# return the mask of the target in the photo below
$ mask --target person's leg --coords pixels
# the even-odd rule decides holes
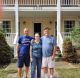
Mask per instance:
[[[48,78],[48,61],[46,57],[43,57],[42,60],[42,66],[45,78]]]
[[[42,62],[42,58],[37,58],[37,78],[41,78],[41,70]]]
[[[23,61],[23,57],[19,57],[17,62],[18,66],[18,78],[21,78],[22,73]]]
[[[54,68],[49,68],[49,72],[50,78],[53,78],[54,76]]]
[[[28,73],[29,69],[29,67],[25,66],[25,78],[27,78]]]
[[[44,67],[43,70],[45,78],[48,78],[48,68],[46,67]]]
[[[31,66],[31,78],[35,78],[36,69],[37,61],[36,63],[36,58],[34,56],[33,59]]]
[[[25,67],[25,78],[27,78],[28,73],[30,64],[30,57],[26,56],[24,59]]]
[[[18,68],[18,78],[21,78],[22,70],[22,68]]]
[[[55,64],[55,60],[52,60],[52,57],[47,58],[49,59],[48,63],[49,71],[49,77],[52,78],[54,77],[54,70]]]

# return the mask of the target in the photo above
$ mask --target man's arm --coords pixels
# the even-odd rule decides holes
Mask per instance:
[[[56,51],[56,46],[54,46],[53,53],[54,58],[55,57]]]
[[[19,53],[19,44],[17,44],[16,47],[16,56],[18,59]]]
[[[55,45],[53,49],[52,60],[56,59],[55,58],[56,52],[56,47]]]
[[[55,59],[56,51],[56,47],[57,43],[55,38],[53,38],[53,47],[54,45],[53,50],[53,56],[52,54],[53,61]]]
[[[32,46],[30,46],[30,60],[32,63]]]

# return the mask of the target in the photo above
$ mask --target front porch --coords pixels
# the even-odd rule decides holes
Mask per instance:
[[[14,43],[16,43],[16,41],[19,33],[19,35],[22,35],[23,33],[23,29],[24,27],[28,27],[30,31],[29,34],[29,35],[34,37],[35,30],[34,29],[35,24],[39,24],[42,25],[38,27],[42,27],[38,29],[42,29],[38,32],[41,34],[42,37],[43,33],[43,29],[47,26],[49,26],[51,29],[50,34],[55,36],[56,38],[57,36],[57,32],[59,28],[58,26],[57,28],[57,20],[58,20],[56,16],[57,16],[57,12],[55,11],[23,11],[25,12],[21,11],[19,13],[19,21],[18,23],[14,22],[16,21],[15,13],[13,12],[5,12],[4,14],[4,18],[1,20],[5,22],[2,23],[6,26],[7,25],[6,22],[7,20],[7,24],[8,22],[10,28],[8,28],[8,32],[9,31],[8,33],[7,31],[5,36],[7,41],[10,46],[14,46],[13,42]],[[70,30],[71,30],[73,26],[77,26],[80,25],[80,14],[79,16],[80,12],[79,11],[77,12],[73,12],[67,11],[69,12],[63,11],[61,13],[61,17],[60,24],[61,22],[60,29],[60,33],[58,35],[59,35],[58,38],[59,42],[58,42],[61,49],[62,49],[62,45],[64,38],[69,37],[70,37]],[[18,28],[17,27],[18,24]],[[18,30],[18,33],[17,31]]]

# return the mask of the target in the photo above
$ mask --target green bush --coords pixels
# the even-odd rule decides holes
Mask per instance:
[[[63,58],[67,61],[71,62],[75,62],[76,61],[76,57],[74,56],[76,56],[76,52],[72,44],[72,41],[68,38],[67,37],[64,41],[63,46]]]
[[[75,26],[72,31],[71,33],[71,37],[73,41],[73,45],[74,45],[76,49],[80,49],[80,26]]]
[[[11,49],[7,43],[6,41],[3,33],[1,29],[0,32],[0,65],[4,65],[10,63],[11,62],[12,54]]]

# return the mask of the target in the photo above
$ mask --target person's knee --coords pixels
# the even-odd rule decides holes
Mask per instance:
[[[46,73],[48,73],[48,68],[44,67],[46,68],[43,68],[43,72]]]
[[[23,61],[21,60],[20,59],[17,63],[18,68],[22,68],[23,66]]]
[[[22,68],[18,68],[18,71],[21,72],[22,70]]]
[[[50,71],[50,75],[53,75],[54,73],[54,68],[50,68],[49,71]]]
[[[35,73],[36,67],[32,66],[31,69],[33,73],[34,71]]]

